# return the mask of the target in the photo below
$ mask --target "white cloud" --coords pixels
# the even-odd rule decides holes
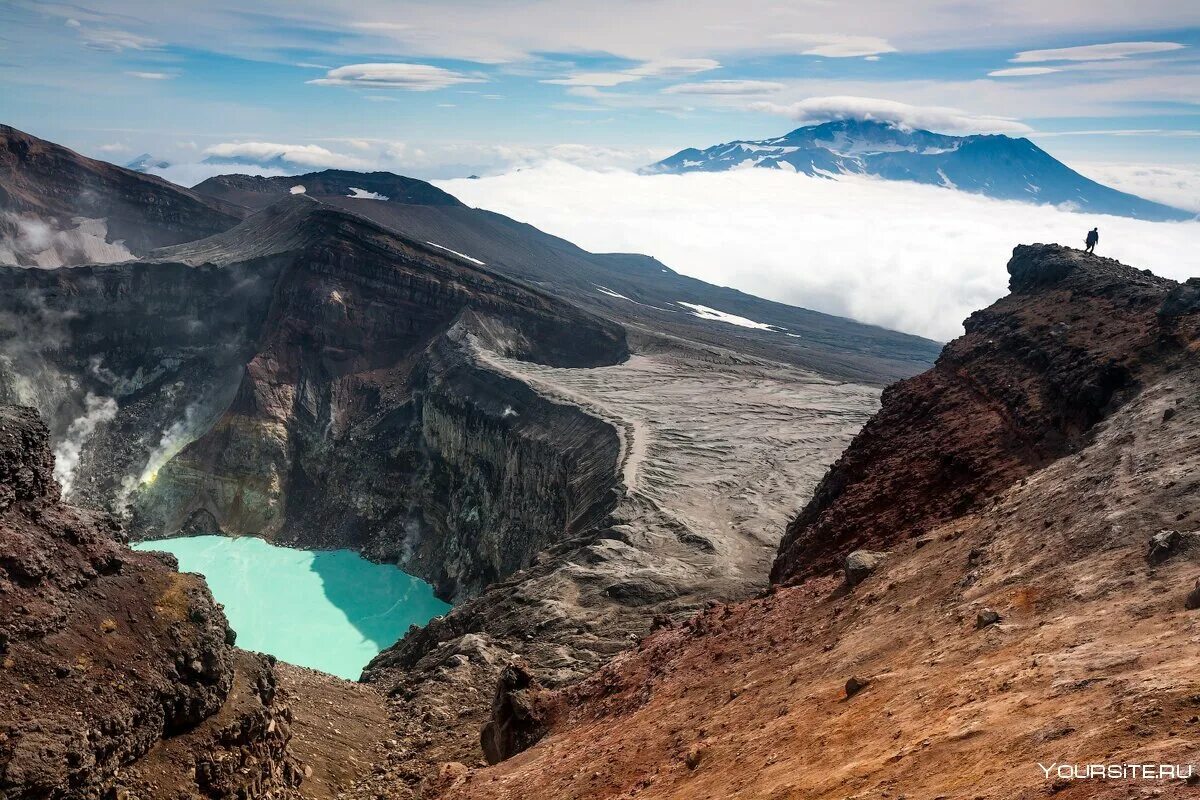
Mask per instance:
[[[103,153],[121,153],[130,152],[131,148],[126,144],[118,142],[99,145],[96,148],[97,151]]]
[[[543,79],[540,83],[569,86],[581,86],[610,87],[641,80],[643,77],[626,72],[583,72],[573,74],[565,78]]]
[[[163,47],[163,42],[151,37],[113,28],[102,28],[85,25],[75,18],[68,18],[65,24],[69,27],[76,29],[81,40],[86,47],[103,52],[119,53],[129,50],[140,51],[155,50]]]
[[[1062,61],[1090,61],[1122,59],[1138,55],[1165,52],[1181,49],[1186,45],[1172,42],[1141,41],[1143,42],[1120,42],[1052,49],[1021,51],[1011,61],[1018,63],[1029,62]]]
[[[384,21],[353,22],[351,26],[363,30],[389,32],[393,33],[411,30],[412,26],[404,23],[400,23]]]
[[[645,78],[667,78],[683,76],[720,68],[720,63],[712,59],[702,58],[687,58],[685,59],[661,59],[648,61],[630,69],[615,71],[598,71],[574,73],[563,78],[543,79],[540,83],[578,87],[612,87],[641,80]]]
[[[721,64],[717,61],[709,58],[677,58],[673,59],[659,59],[648,61],[630,70],[628,73],[644,77],[675,77],[699,73],[720,68]]]
[[[213,160],[232,162],[248,162],[271,165],[283,162],[300,167],[316,168],[363,169],[370,167],[370,163],[363,159],[334,152],[317,145],[302,145],[259,142],[241,142],[237,143],[221,143],[205,148],[203,154]]]
[[[648,252],[679,272],[781,301],[945,340],[960,334],[962,319],[1005,293],[1008,276],[1003,268],[1016,243],[1057,242],[1081,247],[1084,233],[1093,226],[1101,228],[1101,254],[1178,279],[1190,277],[1200,245],[1200,223],[1161,223],[1072,213],[1051,207],[997,200],[929,186],[852,176],[829,181],[771,169],[644,177],[622,172],[597,173],[561,164],[552,164],[492,178],[441,181],[437,184],[469,204],[506,214],[597,252]]]
[[[344,66],[328,71],[325,77],[311,80],[306,83],[321,85],[350,86],[365,88],[385,88],[412,91],[432,91],[460,84],[485,82],[485,79],[431,65],[407,63],[365,63]]]
[[[169,80],[177,76],[172,74],[160,72],[130,71],[126,71],[126,75],[137,78],[147,80]]]
[[[1087,177],[1120,190],[1188,210],[1200,213],[1200,168],[1145,164],[1091,163],[1076,163],[1075,168]]]
[[[848,96],[812,97],[790,104],[760,102],[749,105],[752,110],[783,115],[801,123],[810,124],[845,118],[894,122],[903,126],[950,133],[990,132],[995,133],[1021,133],[1031,131],[1029,126],[1011,119],[971,114],[957,109],[928,106],[916,106],[884,99]]]
[[[1019,77],[1040,75],[1060,72],[1060,69],[1052,67],[1021,67],[1017,68],[1010,68],[995,70],[988,73],[988,77]]]
[[[773,39],[794,43],[806,49],[801,50],[801,54],[834,58],[873,56],[880,54],[897,52],[897,48],[892,45],[885,39],[876,36],[832,34],[780,33],[773,35]]]
[[[755,80],[712,80],[706,81],[673,85],[663,90],[664,94],[717,95],[750,95],[772,93],[780,91],[786,88],[785,84],[776,82]]]

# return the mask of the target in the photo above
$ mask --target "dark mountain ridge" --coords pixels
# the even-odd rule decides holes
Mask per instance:
[[[680,336],[719,346],[735,342],[738,350],[772,360],[790,363],[824,374],[861,382],[884,383],[909,375],[936,355],[938,345],[928,340],[805,309],[777,303],[678,274],[652,257],[634,254],[595,254],[502,215],[469,207],[428,184],[388,173],[359,173],[331,170],[288,177],[219,176],[198,184],[193,191],[258,209],[289,196],[293,187],[304,186],[306,196],[368,218],[411,239],[426,242],[466,257],[473,264],[508,275],[631,327]],[[690,308],[679,303],[690,303],[745,318],[763,327],[745,327],[702,319]],[[349,197],[356,188],[382,195],[386,200]]]
[[[144,254],[157,247],[193,240],[227,229],[247,215],[243,208],[178,187],[160,178],[88,158],[5,125],[0,125],[0,263],[53,266],[121,260]]]

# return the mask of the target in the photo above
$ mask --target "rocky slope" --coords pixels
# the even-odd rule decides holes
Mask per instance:
[[[872,549],[902,531],[917,537],[927,528],[961,514],[1015,480],[1080,447],[1094,424],[1161,366],[1161,339],[1167,335],[1156,312],[1175,283],[1058,246],[1017,248],[1009,265],[1010,295],[965,320],[966,335],[947,345],[932,370],[886,389],[883,408],[823,480],[812,502],[788,528],[772,575],[776,580],[803,578],[829,569],[840,555],[854,549]],[[927,446],[936,432],[937,448]]]
[[[0,264],[48,267],[127,260],[157,247],[193,240],[228,229],[246,214],[244,209],[176,186],[159,178],[88,158],[5,125],[0,125]]]
[[[779,362],[852,382],[882,385],[921,371],[936,357],[938,346],[930,341],[836,317],[765,300],[732,289],[711,285],[678,273],[653,258],[635,254],[596,254],[499,214],[469,207],[429,184],[393,174],[329,170],[290,177],[217,176],[194,187],[196,193],[258,209],[288,197],[298,187],[304,187],[305,196],[366,217],[413,240],[462,254],[478,265],[535,286],[636,331],[670,335]],[[743,317],[765,327],[747,327],[702,318],[695,309],[696,305]]]
[[[1018,248],[1010,265],[1013,294],[973,317],[966,337],[950,345],[934,370],[886,393],[881,411],[856,440],[795,524],[775,566],[779,584],[756,600],[709,610],[652,635],[580,684],[550,693],[514,674],[495,700],[490,741],[508,744],[510,759],[485,770],[446,768],[438,787],[442,796],[479,798],[648,797],[972,797],[981,798],[1190,796],[1193,787],[1178,778],[1072,778],[1079,764],[1191,764],[1200,738],[1194,661],[1200,655],[1196,556],[1200,402],[1200,283],[1174,284],[1113,262],[1053,247]],[[882,557],[847,556],[867,544]],[[844,574],[842,560],[867,567]],[[885,495],[877,506],[866,501],[871,491]]]
[[[180,574],[163,554],[133,553],[121,543],[119,527],[109,518],[61,504],[45,428],[31,409],[3,405],[0,409],[0,797],[29,798],[164,796],[197,798],[286,796],[301,781],[300,766],[287,756],[290,710],[275,700],[272,662],[265,657],[236,651],[222,611],[198,576]]]
[[[572,369],[541,367],[481,352],[484,363],[559,402],[570,402],[611,424],[621,434],[620,499],[602,523],[539,553],[533,563],[404,638],[375,658],[363,678],[389,695],[397,737],[384,769],[361,788],[363,796],[396,791],[397,785],[423,791],[437,784],[428,769],[440,762],[474,762],[481,758],[479,730],[486,723],[497,683],[509,664],[520,663],[541,686],[563,686],[579,680],[657,626],[688,618],[709,601],[745,598],[763,589],[778,536],[835,453],[846,444],[875,407],[875,392],[868,387],[839,384],[769,362],[753,362],[711,349],[685,350],[677,344],[611,367]]]

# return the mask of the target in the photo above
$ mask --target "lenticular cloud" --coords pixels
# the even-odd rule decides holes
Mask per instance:
[[[1200,222],[1154,223],[986,198],[943,188],[857,176],[829,180],[767,169],[643,176],[625,172],[594,172],[557,162],[492,178],[442,181],[437,184],[467,203],[509,215],[595,251],[639,252],[653,255],[677,271],[768,298],[942,340],[960,335],[962,319],[1006,293],[1006,263],[1016,243],[1055,242],[1080,247],[1087,229],[1100,227],[1099,253],[1177,280],[1200,274]]]

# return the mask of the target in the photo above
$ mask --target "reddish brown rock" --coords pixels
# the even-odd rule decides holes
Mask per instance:
[[[1094,425],[1120,403],[1182,346],[1177,321],[1192,302],[1179,284],[1120,264],[1057,245],[1017,246],[1008,265],[1011,294],[965,321],[966,334],[946,346],[933,369],[885,389],[881,408],[828,473],[808,505],[786,531],[771,577],[774,582],[793,582],[831,570],[840,558],[855,549],[888,549],[899,538],[915,537],[941,522],[976,508],[998,491],[1082,445]]]
[[[171,796],[262,796],[268,791],[284,791],[298,782],[285,754],[287,709],[274,703],[272,667],[262,657],[238,652],[228,644],[227,620],[199,576],[176,573],[173,557],[131,551],[122,543],[120,528],[107,517],[60,504],[45,428],[31,409],[0,405],[0,697],[0,796],[38,798],[95,797],[125,786],[140,796],[166,796],[152,792],[171,788]],[[131,769],[168,736],[180,762],[190,766],[156,773]]]

